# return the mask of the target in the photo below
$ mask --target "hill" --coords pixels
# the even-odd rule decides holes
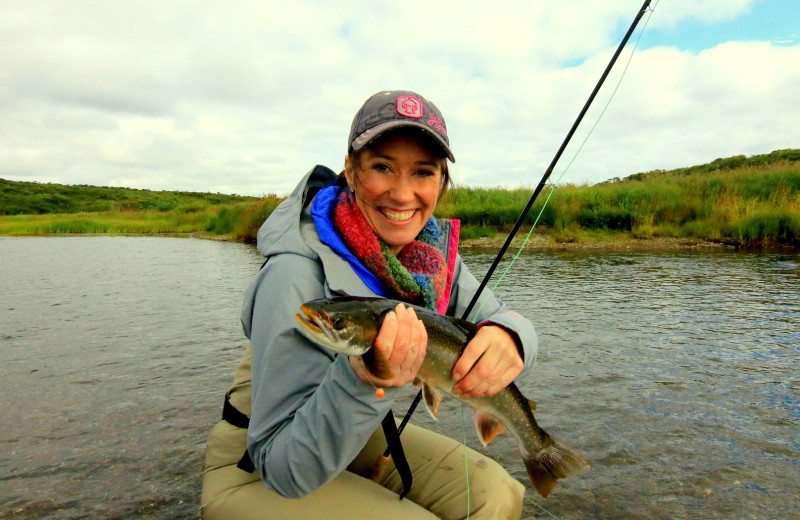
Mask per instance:
[[[170,211],[182,205],[196,203],[215,205],[256,200],[252,197],[214,193],[167,191],[156,191],[119,187],[103,187],[87,185],[66,185],[51,183],[12,181],[0,178],[0,215],[37,214],[118,211],[142,211],[147,210]]]
[[[763,168],[785,163],[795,163],[800,162],[800,149],[784,149],[774,151],[768,154],[755,155],[748,157],[744,155],[739,155],[726,158],[719,158],[711,162],[699,165],[671,170],[656,170],[648,172],[633,174],[622,179],[616,178],[606,182],[623,182],[651,180],[658,177],[675,176],[680,176],[729,171],[734,170]]]

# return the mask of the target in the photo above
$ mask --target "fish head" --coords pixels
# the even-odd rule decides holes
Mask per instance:
[[[295,315],[301,333],[311,341],[337,352],[352,356],[361,356],[371,348],[379,330],[384,312],[381,305],[374,303],[381,299],[366,298],[341,297],[307,302],[300,306],[301,312]]]

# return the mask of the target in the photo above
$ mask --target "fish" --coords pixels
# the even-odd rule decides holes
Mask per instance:
[[[399,303],[412,308],[425,327],[428,337],[426,355],[417,374],[417,383],[421,383],[426,408],[434,419],[438,419],[438,411],[443,393],[457,398],[475,410],[475,425],[479,440],[485,447],[500,433],[507,431],[517,440],[527,472],[536,491],[546,498],[559,480],[589,467],[588,462],[580,453],[552,439],[537,423],[533,414],[536,404],[524,397],[513,382],[493,396],[463,399],[453,393],[452,370],[468,343],[478,330],[478,326],[468,321],[440,314],[418,306],[386,298],[344,296],[305,302],[295,316],[302,334],[311,341],[336,352],[350,356],[361,356],[368,369],[379,378],[386,379],[391,378],[391,373],[377,349],[372,348],[384,318]]]

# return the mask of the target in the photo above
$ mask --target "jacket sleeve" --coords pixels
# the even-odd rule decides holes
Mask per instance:
[[[467,320],[479,324],[489,322],[499,325],[516,334],[523,353],[524,370],[528,369],[534,365],[538,350],[537,335],[531,322],[510,309],[489,290],[485,288],[476,304],[471,310]],[[452,292],[447,314],[461,318],[469,303],[479,287],[479,283],[469,270],[459,254],[456,262]]]
[[[243,314],[243,325],[253,347],[252,380],[252,412],[248,435],[248,450],[263,483],[284,497],[299,498],[318,488],[343,471],[359,452],[390,409],[398,389],[386,389],[386,396],[380,399],[375,396],[375,389],[357,378],[351,369],[346,356],[339,356],[309,341],[299,332],[295,316],[303,302],[326,297],[323,272],[318,262],[296,254],[282,254],[272,257],[250,287]]]

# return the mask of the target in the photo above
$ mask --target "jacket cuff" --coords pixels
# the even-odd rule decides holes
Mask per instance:
[[[501,328],[511,335],[516,345],[517,350],[521,360],[525,363],[525,352],[523,347],[522,342],[517,332],[505,325],[491,320],[486,321],[482,322],[477,326],[480,328],[486,325],[493,325]]]

